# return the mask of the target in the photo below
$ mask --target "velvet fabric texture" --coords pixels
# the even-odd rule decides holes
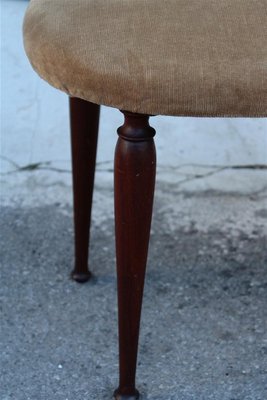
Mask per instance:
[[[33,67],[43,79],[72,96],[78,97],[92,102],[138,113],[185,116],[243,116],[258,117],[267,116],[267,0],[31,0],[24,21],[24,37],[25,49]]]

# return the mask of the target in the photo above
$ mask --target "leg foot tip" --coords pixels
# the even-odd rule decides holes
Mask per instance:
[[[77,282],[79,283],[83,283],[88,281],[91,277],[92,275],[90,271],[81,273],[79,273],[74,270],[74,271],[71,272],[71,278]]]
[[[119,389],[117,389],[116,391],[115,389],[114,396],[115,400],[138,400],[140,395],[138,391],[135,389],[133,393],[134,394],[121,394]]]

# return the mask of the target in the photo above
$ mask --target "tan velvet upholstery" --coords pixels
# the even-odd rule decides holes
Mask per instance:
[[[108,105],[129,111],[152,114],[204,116],[267,116],[267,0],[31,0],[24,22],[25,49],[35,70],[52,85],[72,95],[100,104]]]

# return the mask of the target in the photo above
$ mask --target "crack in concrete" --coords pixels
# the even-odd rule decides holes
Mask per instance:
[[[8,162],[15,167],[15,169],[4,173],[0,172],[0,175],[5,176],[3,175],[8,175],[13,174],[19,172],[31,171],[38,170],[46,170],[63,173],[71,173],[71,170],[49,166],[55,161],[47,161],[32,163],[27,164],[23,166],[20,166],[15,162],[9,158],[5,156],[0,155],[0,159],[2,159]]]
[[[185,167],[213,168],[214,170],[201,174],[189,174],[185,173],[183,174],[179,173],[187,177],[178,183],[177,181],[177,185],[183,184],[193,180],[205,178],[216,174],[222,171],[227,170],[267,170],[267,165],[263,164],[247,165],[241,165],[219,166],[212,165],[192,164],[183,164],[179,166],[158,166],[159,169],[164,170],[176,172]],[[0,173],[2,176],[16,173],[21,172],[33,171],[38,170],[44,170],[61,173],[71,173],[71,170],[55,167],[52,166],[53,161],[47,161],[31,163],[27,164],[23,166],[19,166],[16,162],[7,157],[0,155],[0,158],[8,162],[16,168],[10,172]],[[108,168],[106,169],[101,169],[100,172],[113,172],[114,169]],[[112,161],[106,161],[97,163],[97,167],[98,166],[110,163]],[[260,190],[262,191],[266,190],[266,187]]]
[[[20,168],[18,164],[14,161],[7,157],[2,155],[0,155],[0,159],[1,159],[8,162],[12,165],[17,169]]]

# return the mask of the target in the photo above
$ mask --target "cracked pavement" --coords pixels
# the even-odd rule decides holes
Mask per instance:
[[[225,119],[152,117],[151,124],[157,130],[156,141],[158,160],[156,191],[141,330],[137,377],[137,384],[144,400],[265,400],[267,395],[267,119]],[[1,303],[0,352],[1,356],[0,399],[8,400],[109,400],[117,384],[118,370],[117,345],[117,318],[113,207],[113,155],[116,139],[116,129],[122,122],[122,115],[114,109],[102,107],[91,233],[90,264],[94,279],[81,286],[68,279],[73,262],[73,241],[71,172],[67,97],[50,87],[34,74],[25,56],[22,44],[21,27],[26,1],[10,0],[1,2],[2,13],[1,170],[1,224],[0,247],[1,271],[0,299]]]

